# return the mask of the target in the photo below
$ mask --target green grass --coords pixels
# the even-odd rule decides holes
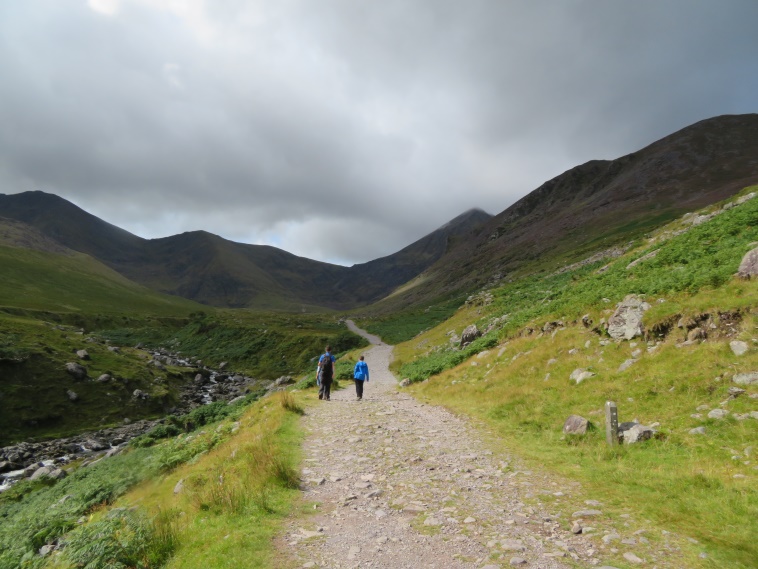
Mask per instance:
[[[3,274],[0,284],[0,306],[42,311],[83,313],[151,314],[157,316],[174,316],[183,315],[202,308],[200,304],[181,298],[158,293],[136,284],[88,256],[83,254],[63,255],[10,247],[0,245],[0,264]]]
[[[240,416],[227,417],[220,422],[206,424],[202,429],[170,439],[149,448],[132,448],[121,454],[76,471],[61,481],[25,481],[0,495],[0,569],[46,567],[48,561],[35,553],[42,545],[57,542],[63,545],[63,554],[54,566],[73,567],[160,567],[166,565],[180,567],[234,566],[229,559],[209,561],[218,551],[227,551],[223,536],[235,532],[235,542],[247,540],[233,557],[238,566],[242,565],[240,555],[253,555],[260,559],[271,555],[269,539],[295,496],[298,476],[294,466],[298,458],[297,405],[279,395],[253,404]],[[186,491],[177,500],[171,490],[177,482],[176,475],[187,480]],[[241,423],[239,430],[233,429],[231,420],[235,418]],[[154,494],[156,484],[163,489]],[[83,516],[88,523],[78,523]],[[192,544],[202,544],[195,551]]]
[[[732,278],[743,255],[758,242],[758,200],[753,200],[679,236],[642,244],[598,274],[596,265],[560,275],[527,277],[492,290],[493,303],[479,310],[462,309],[455,318],[397,347],[394,365],[402,377],[430,380],[413,386],[410,391],[424,399],[481,419],[495,430],[504,447],[534,464],[583,483],[581,495],[551,500],[551,507],[568,515],[589,498],[601,500],[605,516],[615,520],[622,514],[631,514],[636,527],[648,526],[655,536],[666,529],[679,544],[681,566],[751,568],[758,557],[755,535],[758,512],[754,447],[758,436],[758,420],[737,420],[734,416],[756,410],[755,399],[744,395],[730,401],[728,390],[734,373],[758,370],[758,349],[753,341],[758,324],[758,283]],[[673,326],[658,347],[639,339],[634,342],[608,342],[603,332],[586,329],[578,319],[586,312],[596,324],[610,316],[616,303],[629,293],[644,294],[653,306],[645,315],[646,327],[708,312],[714,325],[707,342],[682,347],[687,332]],[[660,439],[612,449],[605,445],[603,407],[607,400],[617,401],[621,421],[637,419],[644,424],[659,423]],[[480,327],[505,316],[500,328],[492,332],[489,349],[450,350],[447,331],[458,331],[474,319]],[[597,427],[581,438],[566,438],[562,433],[562,424],[571,413],[586,417]],[[752,348],[739,359],[731,351],[724,320],[739,311],[738,336]],[[731,415],[724,420],[691,417],[700,405],[716,409],[724,402]],[[597,374],[577,386],[568,377],[576,368],[587,368]],[[550,335],[539,333],[546,321],[562,319],[566,328]],[[627,270],[629,262],[658,247],[658,256]],[[636,364],[621,372],[618,367],[640,349]],[[690,428],[705,425],[706,436],[690,435]],[[677,221],[657,234],[683,227]],[[698,540],[697,546],[686,541],[686,537]]]
[[[362,327],[371,333],[379,336],[386,342],[390,344],[397,344],[409,340],[421,332],[432,328],[451,317],[466,298],[457,295],[456,297],[434,304],[425,308],[416,308],[397,312],[387,316],[374,318],[365,318],[357,317],[356,322]]]
[[[743,256],[758,239],[758,199],[754,199],[720,215],[709,222],[663,242],[641,247],[611,263],[604,272],[598,274],[599,263],[570,272],[552,276],[533,275],[491,290],[494,300],[477,322],[482,329],[496,316],[506,321],[492,332],[490,342],[504,339],[539,319],[561,319],[575,322],[584,312],[597,312],[596,307],[605,305],[609,308],[629,294],[646,295],[651,301],[660,296],[669,296],[684,292],[693,294],[704,288],[715,289],[730,282]],[[399,367],[399,374],[414,381],[420,381],[455,365],[470,355],[471,350],[464,356],[448,349],[431,352]],[[654,250],[658,251],[656,257],[627,270],[630,262]]]
[[[152,348],[161,348],[200,358],[206,366],[217,367],[222,362],[227,362],[226,369],[262,380],[275,379],[284,375],[298,376],[310,372],[326,344],[331,344],[338,354],[366,344],[365,340],[351,333],[340,322],[310,315],[260,314],[245,312],[215,312],[210,314],[200,311],[183,318],[131,317],[104,320],[109,327],[118,322],[119,327],[83,332],[78,328],[33,318],[0,313],[0,445],[27,438],[46,438],[67,436],[89,429],[97,429],[120,424],[125,417],[134,420],[164,416],[176,403],[181,385],[192,380],[196,372],[193,368],[169,367],[164,371],[148,365],[148,353],[129,347],[141,343]],[[88,380],[77,380],[64,370],[68,362],[79,362],[88,369]],[[148,401],[136,400],[132,395],[136,388],[149,394]],[[91,360],[80,361],[74,352],[83,348],[89,352]],[[106,384],[93,381],[103,374],[110,374],[114,379]],[[109,352],[106,342],[122,348],[120,353]],[[73,403],[68,397],[69,389],[80,397]]]

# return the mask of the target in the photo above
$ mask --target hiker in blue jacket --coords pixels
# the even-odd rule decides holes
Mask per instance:
[[[333,376],[335,358],[331,353],[331,346],[326,346],[325,354],[321,355],[319,359],[320,379],[319,399],[330,401],[330,393]]]
[[[356,389],[357,400],[362,401],[364,381],[369,382],[369,371],[368,366],[364,360],[364,356],[362,354],[359,360],[356,364],[354,370],[354,378]]]

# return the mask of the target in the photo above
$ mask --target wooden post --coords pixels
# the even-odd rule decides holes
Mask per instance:
[[[618,443],[618,412],[616,403],[611,401],[607,401],[605,407],[606,437],[606,441],[608,445],[613,446]]]

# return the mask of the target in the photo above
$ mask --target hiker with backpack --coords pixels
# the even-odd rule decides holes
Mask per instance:
[[[334,365],[335,359],[331,352],[331,346],[326,346],[325,354],[321,355],[319,359],[319,374],[320,378],[319,399],[330,401],[330,393],[334,372]]]
[[[356,364],[354,370],[354,378],[356,389],[356,395],[358,401],[362,400],[364,381],[369,382],[369,372],[367,363],[363,360],[365,356],[361,355],[359,360]]]

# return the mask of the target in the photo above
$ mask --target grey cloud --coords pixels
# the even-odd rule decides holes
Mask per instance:
[[[115,224],[149,238],[202,228],[234,240],[274,244],[297,254],[351,264],[390,254],[473,206],[497,213],[544,181],[583,161],[623,155],[700,119],[724,113],[755,112],[758,87],[758,39],[751,28],[758,19],[758,4],[750,0],[610,3],[597,0],[569,3],[434,0],[369,2],[307,0],[186,2],[181,10],[152,0],[123,0],[115,17],[95,13],[84,1],[42,0],[0,5],[0,192],[11,193],[35,188],[55,192]]]

